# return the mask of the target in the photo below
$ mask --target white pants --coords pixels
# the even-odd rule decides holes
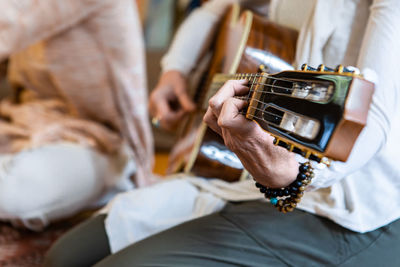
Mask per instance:
[[[24,151],[11,155],[0,155],[0,219],[5,220],[22,222],[28,228],[34,230],[40,230],[50,222],[70,216],[100,200],[108,192],[113,188],[120,192],[133,186],[129,181],[129,176],[134,172],[134,164],[124,151],[113,157],[104,155],[92,149],[71,143],[59,143]]]

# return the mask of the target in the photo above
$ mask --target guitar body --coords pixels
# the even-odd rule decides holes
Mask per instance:
[[[213,76],[218,73],[230,74],[241,73],[256,73],[263,65],[263,71],[271,73],[292,69],[291,65],[294,60],[297,36],[297,32],[277,25],[247,10],[241,11],[239,5],[233,5],[221,23],[214,47],[214,53],[206,76],[196,92],[194,98],[199,107],[198,111],[191,116],[186,125],[183,137],[179,139],[170,153],[168,173],[183,171],[207,178],[218,178],[229,181],[236,181],[245,175],[242,164],[233,152],[226,148],[221,137],[210,129],[201,121],[208,105],[208,100],[218,89],[211,86]]]

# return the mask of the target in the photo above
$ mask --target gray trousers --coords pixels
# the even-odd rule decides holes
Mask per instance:
[[[97,267],[112,266],[238,266],[372,266],[400,266],[400,220],[374,231],[363,234],[352,232],[324,218],[298,210],[287,214],[278,213],[270,204],[254,201],[255,202],[230,203],[220,212],[182,224],[129,246],[116,254],[110,255],[107,239],[104,228],[104,215],[88,221],[69,232],[54,245],[47,255],[45,266],[89,266],[93,265]]]

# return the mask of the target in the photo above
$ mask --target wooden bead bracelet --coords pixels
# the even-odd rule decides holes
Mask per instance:
[[[304,195],[304,191],[307,185],[311,183],[311,181],[314,176],[313,168],[311,166],[310,162],[300,164],[299,171],[295,181],[288,186],[283,188],[277,189],[266,187],[256,181],[256,186],[274,206],[276,206],[279,211],[284,213],[293,211],[294,209],[301,200],[302,196]]]

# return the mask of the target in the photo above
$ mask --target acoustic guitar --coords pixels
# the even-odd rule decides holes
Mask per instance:
[[[214,48],[215,52],[205,82],[199,86],[194,97],[199,106],[199,111],[192,115],[186,126],[185,134],[174,147],[170,155],[169,172],[185,171],[199,176],[234,181],[244,178],[247,174],[237,156],[226,147],[221,137],[201,122],[208,105],[208,101],[223,84],[228,79],[249,79],[249,95],[242,97],[250,103],[243,114],[247,118],[255,121],[265,130],[275,137],[274,143],[311,160],[328,164],[330,159],[335,160],[346,161],[359,134],[365,125],[368,111],[374,89],[374,85],[349,69],[339,65],[335,70],[320,65],[316,70],[304,64],[301,71],[294,71],[291,65],[294,59],[297,35],[295,31],[277,25],[247,10],[241,11],[239,5],[233,5],[221,24]]]

